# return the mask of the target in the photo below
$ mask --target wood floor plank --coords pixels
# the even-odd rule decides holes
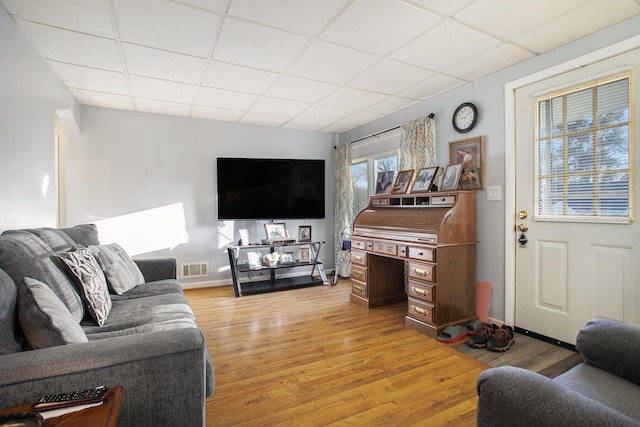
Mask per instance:
[[[313,426],[336,425],[419,425],[427,419],[430,425],[447,425],[455,418],[455,426],[475,425],[476,394],[475,385],[478,375],[487,366],[449,347],[404,326],[405,303],[369,310],[349,302],[350,281],[340,281],[336,287],[324,286],[236,298],[230,287],[185,290],[186,294],[205,337],[216,372],[216,391],[206,402],[207,426],[249,425],[256,426],[296,425]]]

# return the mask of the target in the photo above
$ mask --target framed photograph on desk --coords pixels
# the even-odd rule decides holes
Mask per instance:
[[[300,262],[309,262],[310,260],[310,255],[309,248],[307,247],[302,247],[304,248],[300,248]]]
[[[298,229],[298,242],[311,242],[311,237],[312,227],[310,226],[299,226]]]
[[[283,240],[289,237],[288,232],[286,227],[286,223],[266,223],[264,225],[267,239],[271,241],[276,240]]]

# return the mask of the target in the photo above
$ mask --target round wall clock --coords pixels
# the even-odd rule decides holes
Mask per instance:
[[[469,102],[465,102],[458,106],[454,112],[452,119],[452,123],[453,127],[457,132],[461,133],[465,133],[470,131],[475,125],[477,121],[478,117],[478,111],[475,105]]]

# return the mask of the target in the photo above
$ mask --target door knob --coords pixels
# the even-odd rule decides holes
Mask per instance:
[[[518,218],[522,220],[526,219],[528,217],[528,213],[527,212],[523,210],[518,213]]]

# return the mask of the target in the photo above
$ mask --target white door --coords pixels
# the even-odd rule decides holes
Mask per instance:
[[[514,229],[513,243],[516,247],[515,323],[517,327],[573,344],[578,330],[593,318],[606,318],[640,326],[640,227],[637,222],[592,220],[562,218],[536,213],[535,191],[549,197],[544,183],[536,186],[535,175],[537,164],[535,143],[537,110],[534,100],[549,93],[557,93],[565,89],[573,89],[632,70],[630,87],[636,101],[640,100],[638,77],[640,73],[640,49],[517,89],[515,97],[516,116],[516,180],[515,213],[526,212],[526,219],[515,218],[516,225],[524,224],[526,244],[521,246],[519,240],[523,232]],[[559,159],[556,151],[550,150],[546,156],[554,171],[558,161],[564,162],[573,155],[564,150],[564,159]],[[569,216],[577,212],[572,205],[559,201],[547,204],[554,207],[546,210],[565,209],[564,214]],[[632,106],[630,133],[636,135],[636,145],[640,148],[638,129],[634,131],[633,121],[638,122],[640,107],[633,113]],[[640,202],[636,175],[630,184],[636,204]],[[640,164],[637,159],[629,163],[630,168]],[[590,146],[583,151],[592,151],[594,147]],[[594,98],[591,102],[605,102]],[[635,207],[631,200],[632,215]]]

